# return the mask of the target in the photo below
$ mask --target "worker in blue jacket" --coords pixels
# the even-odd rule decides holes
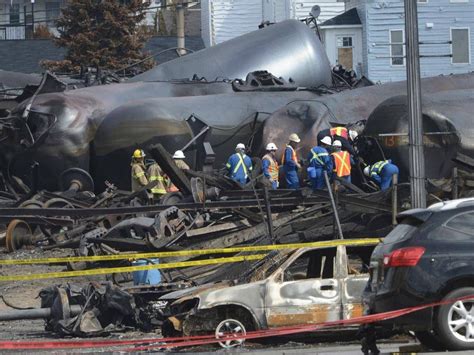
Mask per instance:
[[[249,180],[249,175],[252,170],[252,163],[250,158],[245,153],[245,146],[242,142],[236,145],[236,153],[230,156],[228,161],[226,165],[229,175],[233,180],[243,185],[245,185]]]
[[[309,165],[307,169],[309,179],[310,179],[313,190],[325,188],[326,184],[325,185],[324,171],[326,171],[329,178],[331,177],[333,168],[333,162],[329,153],[327,149],[331,146],[332,141],[331,137],[327,136],[320,140],[319,145],[312,148],[308,156]]]
[[[288,189],[298,189],[300,186],[298,174],[298,170],[301,166],[298,161],[296,153],[296,150],[301,140],[295,132],[289,136],[289,142],[286,146],[285,151],[282,157],[282,163],[283,169],[285,176],[286,184]]]
[[[380,187],[382,191],[386,190],[390,187],[392,183],[393,175],[399,174],[399,170],[397,166],[390,160],[385,160],[377,162],[370,166],[365,167],[364,174],[369,177],[377,183]]]

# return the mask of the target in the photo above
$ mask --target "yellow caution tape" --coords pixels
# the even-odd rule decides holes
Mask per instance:
[[[201,266],[245,261],[254,260],[258,260],[266,256],[265,254],[258,254],[256,255],[244,256],[221,258],[193,261],[159,264],[153,264],[141,266],[120,267],[73,271],[58,272],[35,274],[22,275],[0,276],[0,281],[25,281],[42,279],[63,278],[110,274],[157,269],[182,268],[193,266]]]
[[[160,252],[125,254],[90,256],[64,257],[56,258],[14,259],[0,260],[0,265],[18,265],[58,263],[77,262],[86,262],[103,261],[147,259],[156,258],[164,258],[188,256],[194,256],[227,253],[250,252],[272,251],[277,250],[306,248],[304,247],[315,248],[335,247],[340,245],[345,246],[353,246],[374,245],[378,244],[381,240],[380,238],[367,238],[363,239],[334,240],[304,243],[269,245],[236,247],[194,250],[177,251],[169,252]]]

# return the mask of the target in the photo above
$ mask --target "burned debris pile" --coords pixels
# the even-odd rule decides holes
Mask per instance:
[[[261,176],[255,176],[244,189],[217,171],[200,172],[189,170],[185,172],[179,170],[162,146],[158,145],[150,150],[153,156],[180,191],[164,195],[159,204],[148,205],[141,192],[152,188],[153,182],[134,193],[118,190],[110,183],[103,193],[96,195],[92,192],[93,184],[85,171],[73,169],[62,178],[65,191],[57,192],[40,191],[19,196],[19,200],[5,199],[0,211],[2,222],[7,224],[4,242],[7,250],[11,252],[28,245],[49,249],[54,248],[75,248],[79,255],[97,255],[118,253],[124,251],[153,251],[216,248],[259,243],[281,244],[332,239],[334,235],[334,212],[327,191],[313,191],[307,188],[296,190],[270,190],[261,183]],[[345,239],[365,236],[383,236],[389,231],[392,219],[392,194],[388,192],[367,193],[354,187],[357,192],[337,193],[336,198],[338,207],[337,212]]]

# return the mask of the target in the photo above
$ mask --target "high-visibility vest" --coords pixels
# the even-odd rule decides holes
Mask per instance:
[[[235,167],[232,173],[234,175],[237,173],[241,165],[242,166],[243,166],[244,173],[246,179],[248,176],[248,169],[244,161],[244,156],[241,155],[243,154],[237,153],[238,158],[239,156],[239,161]]]
[[[334,156],[335,165],[334,170],[335,171],[337,176],[340,177],[350,176],[351,175],[351,171],[350,154],[346,151],[338,151],[340,152],[335,152],[331,154]]]
[[[324,156],[328,156],[328,153],[326,152],[317,153],[312,149],[311,148],[312,157],[310,161],[311,164],[315,159],[321,166],[325,166],[326,164],[322,161],[320,157]]]
[[[337,136],[344,137],[342,138],[348,139],[348,132],[347,128],[343,127],[334,127],[330,129],[330,134],[332,137]]]
[[[267,159],[270,163],[269,168],[268,166],[268,171],[270,175],[270,180],[273,181],[278,181],[279,179],[279,167],[277,162],[270,154],[266,154],[262,159],[263,160]]]
[[[164,183],[164,179],[161,173],[161,170],[157,164],[153,164],[148,168],[149,180],[150,182],[154,181],[158,181],[158,182],[150,191],[154,194],[166,194],[165,184]]]
[[[292,146],[291,145],[287,145],[286,148],[290,148],[292,152],[292,159],[295,163],[297,162],[297,158],[296,153]],[[285,163],[286,149],[285,152],[284,152],[282,157],[281,164],[284,165]]]
[[[372,166],[370,169],[370,176],[376,175],[380,175],[381,172],[385,165],[386,165],[389,163],[386,159],[385,161],[380,161],[372,165]]]
[[[142,164],[134,162],[131,166],[131,184],[132,192],[135,192],[139,190],[144,186],[148,184],[148,181],[145,173],[144,166]]]

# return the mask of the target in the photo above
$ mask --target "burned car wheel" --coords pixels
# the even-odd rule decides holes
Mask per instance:
[[[439,309],[436,321],[437,323],[437,332],[442,343],[445,344],[447,349],[452,350],[463,350],[474,349],[474,299],[472,300],[463,300],[457,301],[451,304],[443,305]],[[462,297],[474,295],[474,288],[470,287],[464,287],[452,291],[445,296],[443,300],[447,300],[458,299]]]
[[[244,343],[245,339],[239,339],[239,336],[246,336],[246,331],[245,327],[240,321],[233,319],[226,319],[219,323],[216,328],[215,333],[216,339],[218,339],[229,336],[233,338],[218,343],[221,347],[226,348],[231,348],[235,347],[240,346]]]

